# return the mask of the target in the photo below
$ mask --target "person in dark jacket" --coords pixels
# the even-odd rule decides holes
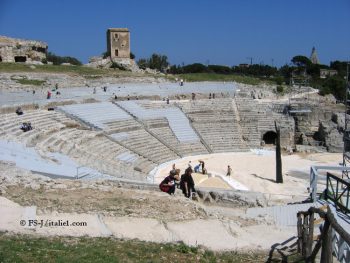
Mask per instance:
[[[160,190],[169,194],[170,195],[175,193],[175,187],[176,189],[175,180],[176,171],[175,170],[171,170],[168,176],[161,182],[159,186]]]
[[[196,192],[195,188],[193,187],[195,186],[194,181],[192,177],[192,168],[187,168],[185,171],[185,175],[184,173],[181,177],[180,186],[184,195],[188,198],[190,198],[192,192]]]

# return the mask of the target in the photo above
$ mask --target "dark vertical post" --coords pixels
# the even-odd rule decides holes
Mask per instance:
[[[298,216],[297,223],[297,228],[298,238],[297,245],[298,253],[301,253],[302,249],[302,214],[300,213],[298,213],[297,218]]]
[[[281,152],[280,139],[280,127],[278,127],[276,121],[275,122],[275,127],[277,136],[276,141],[276,183],[283,183],[282,168]]]
[[[308,224],[308,220],[309,216],[308,215],[304,215],[304,220],[302,228],[303,232],[302,237],[302,254],[303,258],[307,258],[308,254],[308,248],[307,244],[308,240],[308,229],[309,225]]]
[[[309,258],[311,256],[313,243],[313,239],[314,225],[314,213],[313,211],[309,217],[309,228],[308,235],[307,248],[307,252],[306,257]]]
[[[326,220],[324,228],[324,238],[322,242],[321,258],[320,262],[323,263],[329,263],[333,262],[332,249],[332,228],[328,219],[327,217]]]

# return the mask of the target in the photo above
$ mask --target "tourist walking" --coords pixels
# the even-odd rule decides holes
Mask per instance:
[[[207,172],[205,168],[205,164],[204,161],[200,161],[202,160],[198,161],[201,163],[202,169],[202,174],[206,174]]]
[[[232,169],[229,164],[227,168],[227,174],[225,175],[230,177],[232,172]]]

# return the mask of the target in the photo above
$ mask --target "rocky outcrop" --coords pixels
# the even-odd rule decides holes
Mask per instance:
[[[331,120],[335,123],[337,124],[337,129],[342,132],[345,130],[345,114],[343,113],[333,113],[332,116]],[[347,118],[350,118],[350,116],[347,116]]]
[[[319,132],[319,138],[323,141],[324,141],[328,151],[331,152],[342,152],[343,150],[343,134],[338,128],[338,124],[333,122],[321,121],[320,121],[319,125],[319,129],[318,134]]]
[[[11,38],[3,36],[0,36],[0,62],[23,62],[35,64],[42,64],[42,60],[46,58],[46,54],[48,46],[46,43],[40,41],[19,39]]]
[[[91,57],[88,64],[85,65],[87,66],[97,68],[108,68],[115,67],[124,70],[126,70],[134,72],[144,72],[138,66],[133,59],[125,58],[115,58],[111,59],[110,57],[105,58],[96,56],[95,57]]]

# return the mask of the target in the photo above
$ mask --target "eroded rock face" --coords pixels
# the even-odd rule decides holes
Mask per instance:
[[[42,64],[42,60],[46,58],[46,54],[48,46],[46,43],[40,41],[19,39],[11,38],[4,36],[0,36],[0,62],[23,62],[37,64]]]
[[[337,126],[338,130],[343,131],[345,130],[345,114],[343,113],[333,113],[332,116],[332,121],[337,124]],[[350,118],[349,115],[348,118]]]
[[[88,64],[85,65],[87,66],[97,68],[111,68],[114,64],[118,67],[134,72],[144,72],[137,65],[133,59],[125,58],[115,58],[111,59],[110,57],[105,58],[96,56],[95,57],[91,57]]]
[[[319,126],[319,135],[321,140],[324,141],[328,151],[331,152],[342,152],[343,148],[343,133],[338,128],[338,124],[333,122],[320,121]]]

